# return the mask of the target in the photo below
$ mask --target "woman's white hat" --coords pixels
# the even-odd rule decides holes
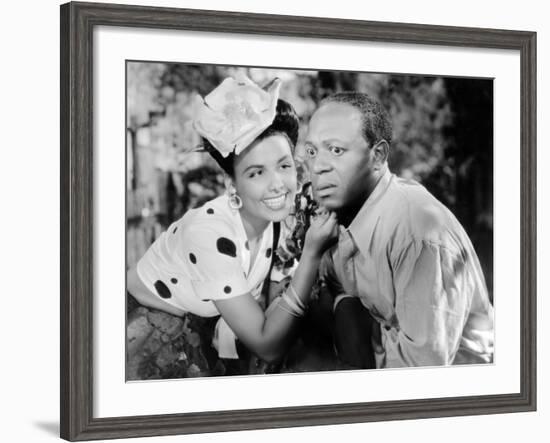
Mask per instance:
[[[227,78],[216,88],[204,98],[197,96],[194,111],[193,127],[201,136],[207,139],[216,150],[225,158],[231,153],[238,155],[258,137],[273,121],[275,117],[281,82],[278,78],[271,82],[266,90],[262,89],[243,74]]]

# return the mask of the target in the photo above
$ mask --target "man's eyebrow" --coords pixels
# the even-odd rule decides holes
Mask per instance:
[[[323,140],[323,144],[327,144],[336,142],[341,143],[342,143],[345,141],[340,138],[336,137],[332,137],[334,138],[330,138]]]
[[[306,147],[312,147],[316,149],[318,149],[318,147],[323,148],[333,143],[342,144],[343,144],[347,143],[343,140],[339,138],[328,138],[330,139],[325,139],[321,140],[318,144],[316,144],[311,141],[306,140],[304,143],[305,148]]]

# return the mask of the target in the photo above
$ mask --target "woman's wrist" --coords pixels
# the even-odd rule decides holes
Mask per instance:
[[[310,247],[306,244],[302,252],[301,256],[300,261],[313,261],[313,262],[322,260],[321,259],[323,254],[323,251]]]

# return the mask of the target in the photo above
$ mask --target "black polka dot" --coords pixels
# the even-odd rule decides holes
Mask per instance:
[[[178,283],[178,280],[175,278],[171,278],[171,283],[176,284]]]
[[[194,264],[196,264],[197,261],[196,256],[192,253],[190,253],[189,256],[190,261]]]
[[[224,292],[227,294],[231,293],[232,290],[230,286],[225,286],[224,288]]]
[[[155,289],[156,289],[159,296],[165,299],[170,298],[171,298],[172,295],[168,287],[167,287],[165,283],[160,280],[157,280],[154,284]]]
[[[175,234],[178,228],[177,226],[173,229],[172,233],[173,231],[173,234]]]
[[[214,210],[212,208],[208,208],[206,212],[209,214],[214,214]]]
[[[266,257],[269,258],[271,256],[272,250],[273,249],[269,248],[266,251]]]
[[[249,244],[248,240],[246,241],[245,242],[245,247],[248,251],[250,248],[249,249]]]
[[[231,240],[227,238],[223,237],[222,237],[217,240],[216,246],[217,244],[217,246],[218,251],[222,254],[227,255],[231,257],[236,257],[236,247],[235,243]]]

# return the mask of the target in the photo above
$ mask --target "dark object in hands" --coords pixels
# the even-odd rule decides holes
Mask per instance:
[[[305,239],[305,235],[310,225],[311,219],[318,209],[318,205],[313,198],[312,187],[311,182],[307,182],[302,187],[301,192],[297,193],[295,197],[294,212],[292,215],[295,219],[295,223],[290,236],[284,239],[276,250],[274,265],[278,268],[283,269],[292,267],[296,261],[300,259]]]

